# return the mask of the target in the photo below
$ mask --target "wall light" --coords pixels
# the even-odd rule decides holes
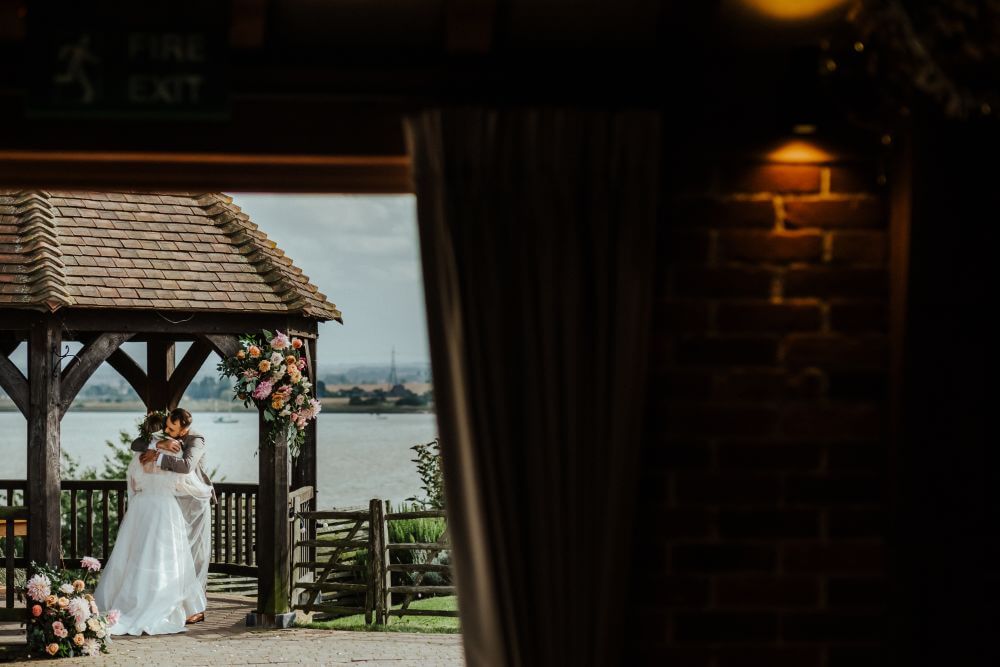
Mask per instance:
[[[846,0],[741,0],[741,4],[754,11],[770,18],[787,21],[800,21],[815,18],[846,4]]]
[[[767,153],[767,160],[772,162],[785,163],[821,163],[833,161],[834,156],[816,145],[807,141],[796,139],[792,139],[781,144]]]

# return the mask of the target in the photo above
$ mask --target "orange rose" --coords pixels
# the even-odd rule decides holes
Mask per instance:
[[[261,351],[259,347],[255,346],[251,346],[249,349],[249,353],[250,357],[255,358],[259,357],[261,355]]]
[[[287,364],[291,369],[291,367],[295,367],[297,364],[297,359],[294,355],[290,355],[285,358],[286,365]]]
[[[246,355],[245,351],[241,349],[237,353],[236,357],[241,360],[245,359]]]
[[[276,410],[279,410],[283,407],[284,403],[282,399],[281,401],[281,398],[276,397],[272,402],[272,408]]]
[[[76,592],[82,592],[85,587],[85,583],[79,579],[72,582],[73,587]]]
[[[58,605],[60,608],[64,608],[68,607],[69,603],[69,602],[68,598],[64,597],[60,597],[58,600]]]
[[[56,605],[58,601],[58,597],[54,595],[49,595],[46,599],[46,605],[51,607]]]
[[[295,349],[299,349],[303,346],[303,342],[301,339],[297,338],[293,338],[292,341],[292,347]]]
[[[59,645],[56,643],[51,643],[46,647],[46,651],[51,655],[56,655],[59,651]]]
[[[268,360],[264,360],[259,363],[258,367],[261,372],[268,372],[271,367],[271,362]]]
[[[84,635],[80,633],[76,633],[73,638],[73,643],[77,646],[82,646],[85,641]]]
[[[32,606],[31,611],[32,615],[35,617],[41,616],[42,610],[41,606],[36,604]]]

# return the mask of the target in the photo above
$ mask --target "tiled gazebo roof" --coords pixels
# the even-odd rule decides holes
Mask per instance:
[[[293,314],[321,320],[341,320],[341,313],[228,197],[219,193],[49,192],[0,192],[0,308],[30,308],[56,311],[61,308],[163,310]]]

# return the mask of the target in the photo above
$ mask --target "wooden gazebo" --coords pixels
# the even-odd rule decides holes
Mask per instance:
[[[238,334],[264,329],[279,330],[307,339],[308,373],[315,378],[317,322],[340,319],[340,313],[226,195],[180,193],[0,191],[0,385],[27,419],[27,558],[53,564],[60,560],[60,421],[89,377],[105,361],[118,371],[151,409],[176,408],[190,382],[211,353],[235,354]],[[288,492],[316,484],[316,430],[313,422],[301,452],[288,471],[286,442],[271,443],[260,437],[257,531],[258,623],[269,624],[289,609],[289,575]],[[146,372],[120,346],[128,340],[147,343]],[[8,357],[21,341],[28,342],[28,376],[24,376]],[[78,341],[84,346],[70,359],[64,352],[64,341]],[[193,343],[178,362],[174,356],[177,342]]]

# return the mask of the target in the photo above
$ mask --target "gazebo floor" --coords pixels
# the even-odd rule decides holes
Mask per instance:
[[[460,635],[381,632],[349,632],[296,628],[284,630],[259,630],[245,627],[245,615],[254,608],[254,600],[241,596],[209,593],[209,605],[205,622],[190,626],[185,634],[159,636],[115,637],[109,654],[96,658],[63,659],[56,662],[60,665],[182,665],[186,667],[205,665],[260,665],[279,664],[312,665],[361,664],[370,665],[464,665]],[[7,664],[38,664],[34,662],[16,662]]]

